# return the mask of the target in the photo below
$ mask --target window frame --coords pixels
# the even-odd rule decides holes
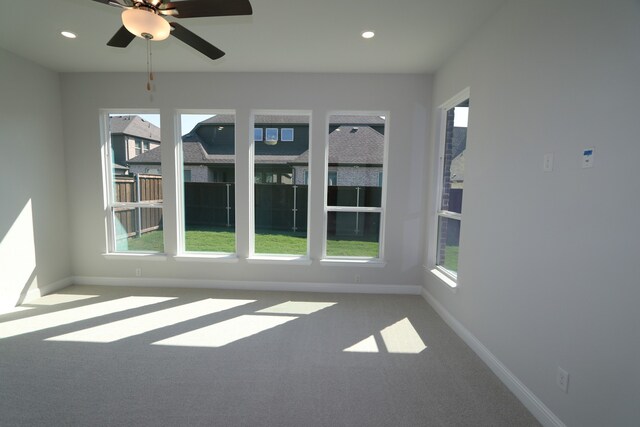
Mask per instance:
[[[175,127],[174,131],[175,151],[176,200],[177,214],[177,242],[176,259],[195,259],[199,258],[206,259],[237,260],[238,244],[238,237],[237,228],[238,222],[237,215],[234,216],[235,244],[235,252],[200,251],[186,251],[186,223],[185,200],[184,188],[185,184],[184,175],[184,156],[181,123],[181,119],[182,115],[234,115],[234,153],[237,153],[237,128],[238,122],[237,111],[232,109],[182,109],[174,111],[174,117]],[[237,156],[234,154],[234,182],[237,186],[236,176],[237,170]],[[237,205],[237,200],[234,200],[234,205]],[[190,130],[185,130],[186,134]]]
[[[265,141],[276,140],[274,141],[279,141],[279,128],[265,128],[264,139]],[[269,133],[273,133],[275,130],[275,139],[271,138],[270,140],[269,136]]]
[[[310,252],[311,228],[310,216],[311,196],[307,200],[307,218],[306,253],[301,255],[293,254],[272,254],[256,253],[255,246],[255,237],[256,233],[255,224],[256,219],[255,196],[255,176],[256,172],[255,153],[255,146],[256,140],[251,145],[249,156],[249,181],[250,185],[249,202],[249,218],[250,222],[249,235],[249,250],[247,261],[253,263],[264,263],[281,262],[289,264],[311,265]],[[312,138],[313,115],[311,110],[288,110],[252,109],[250,112],[250,127],[255,128],[255,120],[257,116],[269,115],[282,116],[303,116],[308,119],[309,135],[309,149],[311,148]],[[308,179],[311,179],[312,157],[310,152],[306,171]],[[276,127],[265,128],[264,136],[267,141],[267,132],[274,129],[280,137],[280,128]]]
[[[261,128],[254,127],[254,142],[260,142],[264,140],[264,130],[265,129]],[[259,138],[256,138],[256,132],[259,131]]]
[[[281,128],[280,131],[280,141],[283,142],[293,142],[294,140],[294,128]],[[290,131],[291,133],[291,137],[285,139],[285,131]]]
[[[324,187],[323,239],[322,246],[322,260],[323,264],[330,265],[334,263],[344,264],[345,263],[380,265],[385,265],[385,243],[387,191],[387,186],[386,182],[389,152],[389,137],[390,111],[342,111],[328,111],[326,117],[325,147],[324,158],[324,172],[326,179]],[[383,175],[383,180],[381,194],[381,207],[332,206],[328,206],[328,175],[330,170],[329,161],[329,144],[331,121],[332,116],[342,116],[375,116],[384,117],[384,144],[382,169]],[[378,257],[354,256],[327,256],[327,232],[329,212],[364,213],[380,213],[380,223],[378,245]]]
[[[156,115],[160,118],[161,114],[159,109],[100,109],[100,121],[102,177],[103,193],[103,204],[105,215],[105,237],[106,241],[105,250],[105,255],[114,256],[158,256],[162,258],[166,255],[166,242],[163,241],[163,252],[149,251],[117,251],[117,234],[115,228],[115,210],[119,208],[158,208],[162,210],[162,216],[165,216],[164,203],[152,202],[119,202],[115,201],[112,150],[112,144],[110,128],[110,115],[135,115],[152,114]],[[135,139],[133,141],[140,141],[140,147],[142,147],[142,141]],[[126,146],[129,138],[124,139]],[[163,192],[167,189],[163,188]]]
[[[434,204],[433,220],[431,226],[430,253],[429,266],[432,273],[450,287],[455,289],[459,284],[460,275],[459,270],[454,272],[438,264],[439,240],[440,240],[439,225],[440,218],[450,219],[459,221],[461,231],[462,227],[462,213],[454,212],[442,209],[442,199],[444,188],[444,167],[446,144],[447,113],[462,103],[466,101],[470,102],[470,88],[468,87],[438,107],[439,120],[437,158],[437,176],[435,182],[436,187],[434,193],[435,197]]]

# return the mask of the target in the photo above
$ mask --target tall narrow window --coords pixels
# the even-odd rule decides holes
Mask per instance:
[[[163,206],[160,141],[160,114],[108,114],[107,119],[108,123],[108,136],[105,146],[105,171],[108,218],[109,252],[163,252]],[[143,143],[156,147],[142,154],[141,149]]]
[[[303,256],[307,254],[307,236],[308,188],[305,176],[309,168],[309,114],[285,113],[272,114],[255,114],[253,118],[255,127],[265,129],[264,141],[254,141],[254,222],[255,226],[254,241],[254,255],[286,255]],[[279,140],[278,136],[280,128],[286,128],[285,136],[290,137],[290,141]]]
[[[385,129],[386,115],[330,115],[329,120],[329,144],[326,168],[327,172],[326,226],[325,257],[341,257],[382,258],[382,229],[384,210],[383,186],[379,178],[384,169],[385,159]]]
[[[181,114],[181,137],[183,178],[183,237],[185,252],[236,253],[235,224],[235,112],[224,111],[217,114]]]
[[[460,232],[462,220],[462,205],[464,182],[464,173],[469,107],[468,93],[467,92],[442,108],[443,120],[443,127],[441,136],[440,161],[440,167],[441,173],[439,181],[437,221],[436,266],[453,279],[457,279]]]

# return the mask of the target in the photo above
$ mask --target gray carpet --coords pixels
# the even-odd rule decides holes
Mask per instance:
[[[0,426],[466,426],[535,426],[539,423],[419,296],[395,296],[94,287],[74,286],[24,306],[25,310],[0,316]]]

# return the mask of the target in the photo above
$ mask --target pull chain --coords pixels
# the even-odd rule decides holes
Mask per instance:
[[[154,79],[152,69],[152,56],[150,42],[150,38],[147,38],[147,71],[148,77],[147,86],[146,84],[147,91],[151,92],[152,88],[152,84],[151,83]]]

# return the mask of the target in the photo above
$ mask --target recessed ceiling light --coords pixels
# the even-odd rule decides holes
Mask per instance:
[[[366,31],[362,33],[362,37],[366,39],[369,39],[374,37],[375,33],[372,31]]]
[[[73,33],[68,31],[63,31],[62,30],[61,35],[67,38],[74,39],[77,37],[76,34]]]

